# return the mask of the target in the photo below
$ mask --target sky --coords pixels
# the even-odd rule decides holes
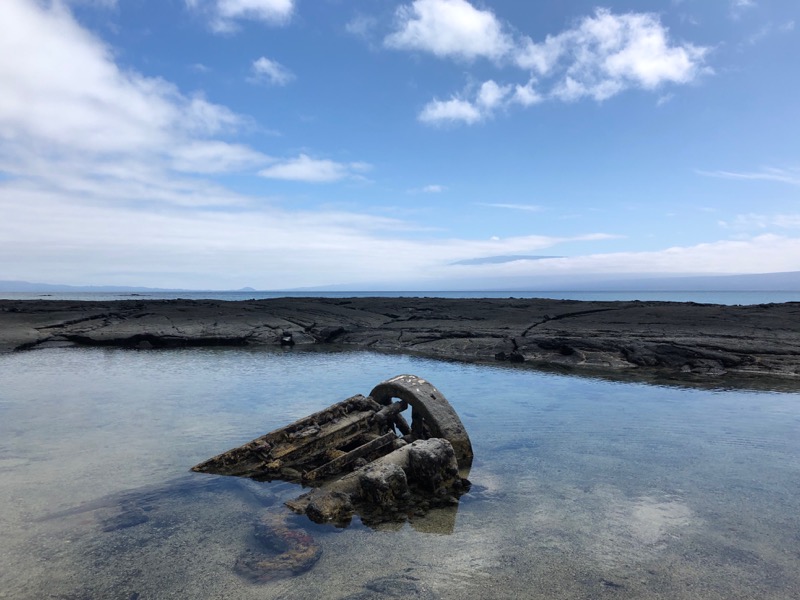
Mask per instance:
[[[537,0],[0,0],[0,279],[79,285],[122,285],[198,289],[283,289],[335,285],[359,289],[452,289],[506,283],[539,290],[549,282],[598,278],[800,271],[800,3],[795,0]]]

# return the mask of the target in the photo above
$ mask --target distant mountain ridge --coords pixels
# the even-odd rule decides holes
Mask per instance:
[[[209,290],[191,290],[183,288],[158,288],[139,286],[77,286],[61,284],[35,283],[24,281],[0,280],[0,292],[18,292],[25,293],[52,292],[123,293],[127,292],[160,293],[167,293],[201,291],[211,291]],[[256,290],[250,286],[236,290],[229,291],[250,292]]]

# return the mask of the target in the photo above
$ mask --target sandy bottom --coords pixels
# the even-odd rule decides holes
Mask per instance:
[[[255,520],[266,511],[286,512],[280,502],[297,492],[288,486],[270,491],[271,486],[221,478],[184,477],[160,486],[114,494],[67,511],[18,525],[25,529],[3,552],[4,583],[0,598],[119,599],[172,598],[510,598],[782,598],[799,587],[797,538],[754,539],[732,527],[722,531],[679,496],[653,490],[647,495],[632,497],[610,484],[585,487],[544,485],[534,475],[518,481],[513,490],[501,479],[477,469],[472,474],[476,486],[456,511],[437,511],[413,523],[372,530],[357,523],[345,530],[316,526],[298,518],[295,523],[309,532],[322,548],[322,558],[308,573],[253,585],[234,571],[235,560],[255,544],[252,535]]]

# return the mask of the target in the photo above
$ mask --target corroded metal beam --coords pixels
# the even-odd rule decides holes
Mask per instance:
[[[412,375],[401,375],[378,384],[368,397],[357,395],[219,455],[193,467],[196,472],[249,477],[259,480],[279,479],[314,487],[313,491],[286,504],[297,512],[303,512],[315,521],[346,523],[357,509],[365,522],[381,522],[424,507],[453,505],[470,485],[464,478],[473,458],[471,442],[461,421],[445,397],[427,381]],[[410,427],[401,414],[411,406],[412,422]]]

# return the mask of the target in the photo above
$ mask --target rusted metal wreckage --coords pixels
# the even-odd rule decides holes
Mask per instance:
[[[471,441],[460,419],[444,396],[430,383],[414,375],[401,375],[378,384],[368,396],[356,395],[196,465],[192,470],[203,473],[247,477],[261,481],[279,480],[297,483],[314,489],[285,504],[295,512],[305,514],[315,522],[345,525],[356,512],[367,525],[423,514],[430,508],[457,504],[460,496],[468,490],[470,484],[465,478],[473,458]],[[411,424],[401,414],[411,406]]]

